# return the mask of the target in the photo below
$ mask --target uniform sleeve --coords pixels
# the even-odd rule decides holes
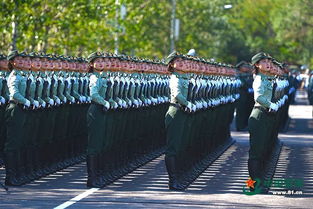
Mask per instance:
[[[186,97],[181,93],[182,88],[185,88],[182,81],[178,79],[176,75],[172,75],[170,81],[171,97],[176,101],[182,105],[187,106],[188,102]]]
[[[67,82],[67,86],[65,86],[65,97],[66,97],[68,101],[70,101],[74,100],[74,96],[73,98],[70,93],[71,85],[72,85],[70,79],[68,78],[63,81],[66,82]]]
[[[130,90],[129,88],[130,93],[129,91],[130,98],[129,98],[134,104],[135,98],[134,100],[135,88],[136,88],[135,83],[134,81],[131,81]]]
[[[60,78],[60,80],[58,80],[57,95],[64,103],[65,101],[65,97],[63,93],[64,91],[64,80],[63,82]]]
[[[79,84],[77,79],[76,77],[73,85],[73,97],[78,100],[79,100],[80,96],[79,92],[78,94]]]
[[[104,97],[103,99],[99,94],[100,86],[100,81],[101,81],[97,76],[93,75],[91,75],[90,80],[90,84],[89,84],[91,100],[99,104],[104,105],[105,103]]]
[[[256,102],[267,108],[270,108],[270,105],[271,103],[267,96],[265,94],[266,89],[265,88],[265,84],[260,77],[257,77],[253,83],[254,94],[254,98]]]
[[[18,103],[25,104],[27,100],[26,99],[20,92],[18,87],[20,82],[22,82],[18,75],[15,74],[13,70],[10,75],[8,80],[8,84],[9,92],[12,98],[18,102]]]

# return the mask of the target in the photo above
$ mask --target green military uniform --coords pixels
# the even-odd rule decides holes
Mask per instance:
[[[4,150],[4,146],[6,139],[6,131],[5,116],[5,112],[6,106],[9,101],[9,95],[7,83],[9,73],[0,69],[0,164],[1,166],[4,155],[3,154]],[[6,59],[6,57],[1,55],[0,58],[1,59]]]
[[[170,81],[171,96],[170,105],[165,117],[165,125],[166,131],[167,145],[165,153],[166,157],[165,158],[166,167],[169,175],[169,185],[170,189],[180,189],[177,183],[178,177],[177,158],[177,154],[181,152],[182,144],[187,137],[184,135],[185,127],[188,122],[189,117],[187,112],[182,109],[183,108],[189,106],[190,102],[189,103],[187,99],[188,95],[188,85],[189,83],[187,74],[182,74],[174,72],[171,76]]]
[[[313,105],[313,73],[311,72],[309,76],[309,84],[307,89],[308,93],[308,98],[310,106],[311,105]]]
[[[24,128],[25,124],[26,116],[25,110],[23,108],[24,105],[28,105],[31,103],[25,98],[26,88],[26,83],[27,79],[24,72],[16,69],[13,69],[10,74],[8,80],[8,85],[10,96],[10,104],[7,106],[5,115],[7,127],[7,139],[6,139],[4,152],[5,152],[6,179],[5,183],[8,185],[19,185],[24,184],[26,180],[22,173],[23,171],[21,166],[22,158],[23,157],[21,153],[25,142]],[[8,59],[12,59],[16,56],[20,56],[17,51],[14,51],[8,55]]]

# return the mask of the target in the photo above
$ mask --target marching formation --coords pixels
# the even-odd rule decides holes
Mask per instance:
[[[88,176],[87,186],[92,187],[102,187],[110,183],[152,159],[161,154],[160,150],[165,144],[164,116],[168,107],[169,99],[169,77],[166,65],[159,61],[145,60],[127,56],[121,56],[110,54],[104,54],[99,52],[95,52],[88,57],[90,65],[89,71],[93,73],[90,78],[90,90],[91,104],[88,110],[87,118],[88,134],[87,164]]]
[[[276,143],[278,143],[278,134],[280,127],[284,125],[288,117],[288,108],[289,104],[288,95],[290,86],[288,80],[288,70],[285,65],[282,64],[266,53],[258,53],[253,57],[251,62],[255,68],[256,74],[253,84],[255,104],[249,119],[250,147],[248,164],[249,174],[251,178],[261,185],[258,189],[265,190],[262,184],[266,174],[265,171]]]
[[[235,103],[239,98],[239,89],[241,83],[237,76],[236,70],[233,66],[220,63],[215,63],[199,58],[173,53],[168,58],[168,64],[169,70],[172,74],[170,80],[171,99],[170,106],[165,117],[165,122],[167,137],[167,144],[165,160],[167,171],[169,175],[169,188],[175,190],[183,190],[208,166],[203,159],[230,138],[230,124],[233,118]]]
[[[5,181],[6,185],[11,185],[15,186],[24,184],[56,171],[84,160],[84,151],[86,144],[86,112],[90,99],[88,91],[89,76],[87,72],[87,64],[85,59],[33,53],[27,54],[22,52],[12,51],[7,57],[6,69],[1,65],[4,70],[2,74],[3,85],[2,89],[4,101],[7,105],[1,107],[1,121],[4,125],[1,126],[1,143],[4,153],[4,160],[6,171],[6,177]]]
[[[197,57],[174,52],[168,56],[166,62],[100,52],[94,52],[87,59],[76,57],[12,51],[8,56],[0,55],[0,159],[4,159],[6,171],[5,185],[19,186],[86,159],[88,176],[87,186],[101,188],[160,155],[165,150],[165,163],[169,178],[169,190],[183,190],[206,169],[210,161],[208,157],[218,149],[232,142],[230,128],[236,108],[236,127],[238,131],[250,130],[250,147],[248,163],[250,178],[263,180],[266,165],[277,142],[278,131],[283,130],[288,119],[288,109],[293,97],[288,68],[267,54],[259,53],[253,57],[251,63],[241,62],[235,66],[210,61]]]

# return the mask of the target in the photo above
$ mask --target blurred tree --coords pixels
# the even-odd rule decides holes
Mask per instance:
[[[52,1],[46,0],[5,0],[0,3],[0,52],[7,53],[11,47],[21,50],[35,51],[44,51],[48,53],[56,53],[86,56],[93,51],[97,50],[114,52],[114,37],[117,33],[119,39],[119,52],[143,57],[162,58],[169,54],[170,44],[171,10],[171,0],[119,0],[117,5],[115,0],[56,0]],[[266,51],[280,60],[285,60],[291,63],[298,63],[313,64],[313,32],[312,28],[313,18],[313,0],[231,0],[227,1],[213,0],[177,0],[176,16],[180,21],[180,35],[176,43],[176,50],[185,53],[191,48],[196,49],[198,55],[204,57],[234,64],[241,60],[249,61],[252,55],[259,51]],[[125,18],[116,15],[122,3],[128,9]],[[232,9],[225,9],[224,4],[232,4]]]

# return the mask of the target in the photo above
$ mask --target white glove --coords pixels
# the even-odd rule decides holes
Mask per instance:
[[[38,108],[39,106],[39,102],[35,100],[34,99],[33,106],[34,104],[35,108]]]
[[[86,102],[86,97],[84,96],[82,96],[82,101],[85,102]]]
[[[118,105],[115,101],[114,106],[113,108],[116,109],[118,108]]]
[[[192,104],[192,112],[196,112],[197,110],[197,106],[194,104]]]
[[[203,108],[207,109],[208,105],[207,102],[203,101]]]
[[[65,96],[63,101],[64,101],[65,104],[67,102],[67,98]]]
[[[127,108],[128,107],[126,101],[122,101],[122,106],[123,108]]]
[[[1,97],[0,96],[1,100],[0,98],[0,104],[5,104],[5,98]]]
[[[61,102],[59,98],[57,98],[55,102],[57,103],[55,104],[59,104],[57,105],[61,104]]]
[[[44,100],[41,105],[44,109],[46,106],[46,102]]]
[[[110,106],[109,102],[105,102],[104,107],[107,111],[110,107]]]
[[[91,98],[89,97],[87,97],[87,101],[90,102],[91,102]]]
[[[26,102],[23,104],[27,107],[31,106],[30,105],[30,101],[26,99]]]
[[[188,102],[187,107],[186,106],[187,111],[191,112],[192,110],[192,103],[190,102]]]
[[[118,100],[118,102],[117,102],[120,107],[124,106],[123,105],[123,104],[122,100]]]
[[[80,95],[78,99],[81,104],[83,101],[82,95],[81,97]]]
[[[274,103],[271,103],[270,105],[270,109],[276,112],[278,109],[278,105]]]
[[[75,98],[73,96],[71,99],[72,104],[73,103],[75,103]]]
[[[51,99],[49,99],[49,104],[52,105],[54,104],[54,101]]]

